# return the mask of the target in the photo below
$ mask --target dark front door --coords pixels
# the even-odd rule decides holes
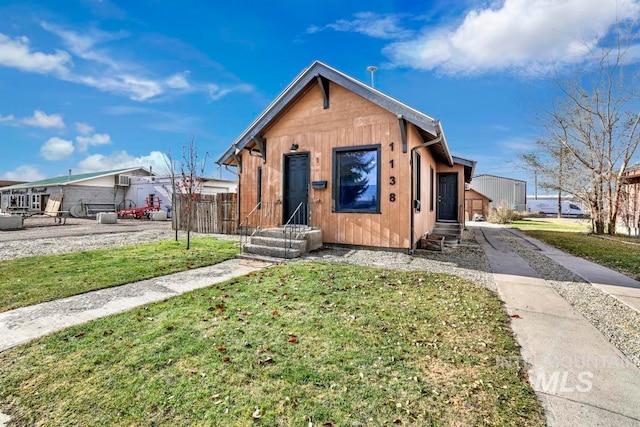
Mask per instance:
[[[284,187],[283,192],[284,196],[283,205],[283,223],[287,223],[294,213],[296,214],[291,223],[307,225],[308,221],[307,216],[308,201],[309,181],[309,159],[307,154],[285,155],[284,164]],[[301,202],[303,204],[297,213],[296,211]]]
[[[437,203],[437,221],[457,221],[458,217],[457,207],[458,199],[458,189],[457,185],[458,175],[457,173],[443,173],[438,174]]]

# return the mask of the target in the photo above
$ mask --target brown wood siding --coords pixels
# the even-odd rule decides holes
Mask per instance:
[[[256,184],[257,166],[263,166],[262,199],[265,205],[272,204],[278,208],[277,219],[281,221],[283,160],[292,144],[299,144],[296,153],[309,153],[310,181],[328,181],[327,189],[309,189],[310,225],[320,227],[323,231],[324,243],[400,248],[409,248],[412,195],[410,157],[411,148],[422,141],[413,126],[409,126],[407,153],[402,153],[398,120],[396,116],[359,96],[331,82],[329,109],[323,109],[323,98],[318,86],[314,85],[271,125],[262,137],[266,138],[267,161],[265,165],[260,158],[249,156],[246,150],[242,154],[242,170],[239,187],[240,197],[240,217],[244,218],[256,203]],[[380,144],[380,213],[337,213],[332,210],[333,148]],[[437,170],[437,165],[428,151],[423,149],[421,153],[423,165],[423,208],[418,217],[419,235],[434,225],[435,212],[428,211],[429,166]],[[389,185],[392,174],[396,179],[396,185]],[[390,201],[390,193],[395,193],[395,202]],[[394,142],[394,151],[390,150],[390,142]],[[394,168],[390,169],[390,160],[394,161]]]
[[[469,221],[473,219],[474,214],[482,215],[485,219],[488,217],[488,213],[490,200],[485,196],[475,191],[475,190],[470,189],[465,192],[465,220]]]
[[[430,205],[429,201],[431,184],[430,168],[437,169],[437,164],[431,152],[426,148],[416,150],[420,154],[422,181],[421,209],[419,213],[412,209],[414,215],[414,229],[413,234],[415,243],[426,233],[432,231],[435,224],[435,209],[430,212]],[[418,134],[414,127],[410,126],[409,143],[410,149],[418,144],[422,143]],[[437,178],[434,172],[434,180]],[[436,189],[436,185],[434,181],[434,189]]]

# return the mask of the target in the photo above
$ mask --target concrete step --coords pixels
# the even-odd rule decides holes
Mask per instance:
[[[259,230],[254,233],[254,236],[264,237],[283,238],[287,233],[289,238],[294,234],[300,234],[300,236],[303,236],[305,232],[312,230],[308,227],[302,228],[295,228],[287,227],[286,231],[281,228],[271,228],[267,229]]]
[[[243,246],[243,252],[253,254],[270,257],[279,258],[283,258],[288,259],[300,257],[301,253],[299,249],[292,248],[274,247],[257,245],[249,243]]]
[[[434,226],[434,230],[436,229],[444,231],[450,231],[454,232],[459,233],[461,228],[461,224],[457,223],[446,223],[436,222]]]
[[[251,244],[264,246],[271,247],[285,247],[285,240],[282,235],[279,237],[267,237],[255,235],[250,238]],[[297,249],[302,252],[306,251],[307,244],[306,240],[297,240],[286,240],[286,245],[291,248]]]

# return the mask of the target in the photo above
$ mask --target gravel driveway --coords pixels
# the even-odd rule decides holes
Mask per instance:
[[[10,231],[0,231],[0,260],[5,260],[31,256],[64,253],[109,247],[113,247],[173,239],[176,232],[171,228],[171,221],[151,221],[144,219],[118,219],[117,224],[100,224],[94,219],[68,218],[65,225],[55,225],[53,218],[31,217],[24,220],[25,229]],[[236,236],[223,236],[215,235],[218,237],[236,239]],[[182,237],[187,234],[181,231],[178,236]],[[196,232],[191,236],[198,236]]]

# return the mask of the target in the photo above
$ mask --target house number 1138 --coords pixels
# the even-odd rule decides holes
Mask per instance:
[[[396,194],[392,192],[392,193],[389,194],[389,201],[391,202],[395,202],[396,200]],[[392,186],[396,184],[396,177],[394,176],[390,176],[389,181],[389,185],[393,185]],[[389,145],[391,153],[392,152],[394,151],[394,144],[392,141]],[[394,161],[392,158],[390,161],[390,168],[393,169],[394,167]]]

